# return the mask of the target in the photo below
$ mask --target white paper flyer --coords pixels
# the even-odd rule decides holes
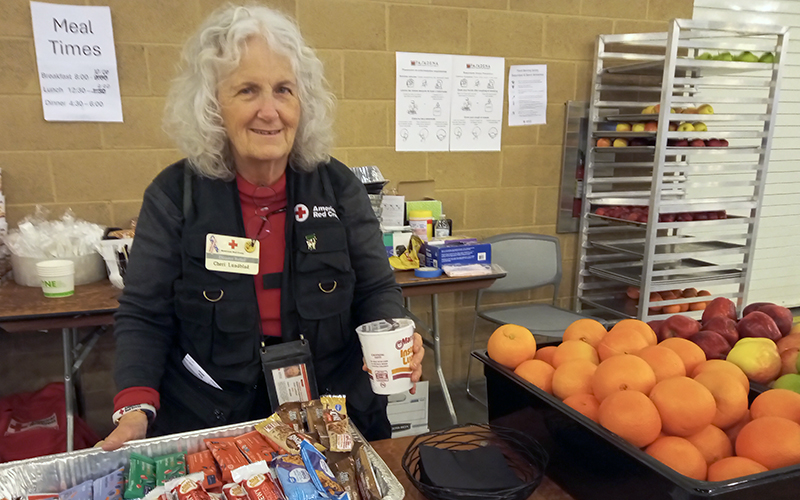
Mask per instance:
[[[509,72],[509,113],[508,120],[509,126],[517,126],[541,124],[546,124],[547,90],[547,65],[523,65],[521,66],[511,66]]]
[[[451,130],[450,151],[499,151],[501,147],[501,139],[505,75],[505,59],[500,57],[460,56],[453,56],[453,100],[450,124]]]

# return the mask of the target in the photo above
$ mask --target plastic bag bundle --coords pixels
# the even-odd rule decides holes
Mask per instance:
[[[89,255],[96,252],[96,245],[101,240],[105,227],[76,218],[73,212],[69,208],[59,220],[46,220],[49,212],[41,206],[37,206],[34,214],[26,217],[19,223],[18,228],[11,230],[4,240],[12,254],[16,256],[49,259]]]

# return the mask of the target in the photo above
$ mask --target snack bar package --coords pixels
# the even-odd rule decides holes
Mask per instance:
[[[212,500],[212,497],[206,492],[202,486],[202,482],[204,478],[203,473],[194,473],[192,474],[170,480],[165,485],[166,490],[174,495],[177,500]]]
[[[318,399],[302,403],[302,409],[305,411],[309,434],[327,448],[329,448],[328,438],[323,415],[323,409],[321,401]]]
[[[117,469],[109,474],[98,479],[93,482],[93,500],[121,500],[124,487],[124,468]]]
[[[300,402],[287,402],[282,404],[281,404],[277,412],[283,422],[290,426],[296,431],[302,432],[304,428],[302,414],[302,406]]]
[[[58,494],[59,500],[93,500],[93,480],[88,480]]]
[[[210,451],[219,466],[225,483],[232,482],[231,471],[249,463],[239,450],[235,442],[235,437],[227,437],[223,438],[204,439],[205,444]]]
[[[173,495],[162,485],[154,487],[144,498],[144,500],[173,500]]]
[[[57,499],[59,495],[58,493],[32,493],[27,495],[27,500],[40,500]]]
[[[364,447],[362,443],[356,443],[353,448],[353,458],[355,463],[357,475],[357,481],[361,500],[381,500],[381,494],[369,460]]]
[[[283,500],[283,495],[271,476],[267,462],[262,460],[232,471],[233,480],[244,488],[247,494],[249,500]]]
[[[300,443],[307,441],[313,445],[320,448],[324,451],[323,447],[307,434],[295,431],[293,428],[283,422],[278,414],[275,413],[263,421],[255,425],[256,430],[277,445],[292,454],[298,454],[300,449]]]
[[[320,496],[316,487],[312,484],[310,475],[306,469],[303,459],[298,455],[284,455],[278,457],[272,462],[285,495],[288,500],[319,500]]]
[[[186,459],[184,453],[174,453],[154,458],[156,465],[156,486],[163,485],[169,480],[186,475]]]
[[[328,436],[329,442],[328,447],[331,451],[338,452],[348,452],[352,450],[353,444],[353,439],[349,431],[349,425],[346,407],[346,400],[345,396],[323,396],[320,398],[323,408],[323,415]]]
[[[311,481],[324,498],[336,498],[344,492],[344,488],[338,484],[322,453],[309,443],[305,442],[301,444],[301,456],[308,472],[311,477]]]
[[[193,454],[187,455],[186,459],[189,474],[193,473],[204,472],[205,478],[203,481],[203,485],[206,490],[219,490],[222,486],[222,480],[219,468],[216,463],[210,450],[207,449]]]
[[[247,493],[242,486],[236,483],[229,483],[224,485],[222,489],[223,495],[225,500],[249,500]]]
[[[235,438],[235,442],[241,452],[247,459],[251,463],[259,462],[263,460],[270,461],[277,455],[282,454],[273,448],[258,431],[253,431]]]
[[[344,489],[348,494],[350,500],[360,500],[360,497],[358,489],[357,476],[355,470],[355,464],[353,460],[350,456],[346,456],[337,461],[328,460],[331,469],[337,481]]]
[[[143,498],[147,493],[155,487],[156,477],[156,469],[155,462],[148,457],[135,453],[131,453],[127,481],[123,496],[126,499]]]

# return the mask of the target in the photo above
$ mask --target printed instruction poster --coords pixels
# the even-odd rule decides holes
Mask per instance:
[[[508,122],[509,126],[518,126],[542,124],[546,124],[547,90],[547,65],[519,65],[510,67],[509,74],[509,109]]]
[[[121,122],[123,119],[110,8],[106,6],[77,6],[31,2],[32,21],[35,47],[45,120],[54,121]]]
[[[492,57],[396,52],[396,151],[499,151],[501,142],[505,63],[503,58]]]

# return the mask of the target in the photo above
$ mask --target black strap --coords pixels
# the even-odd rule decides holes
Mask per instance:
[[[275,273],[270,273],[262,275],[263,282],[262,285],[264,290],[275,289],[281,288],[282,280],[282,272]]]
[[[191,170],[189,166],[187,161],[184,165],[184,181],[183,204],[183,211],[184,221],[188,216],[192,206],[192,187]]]

